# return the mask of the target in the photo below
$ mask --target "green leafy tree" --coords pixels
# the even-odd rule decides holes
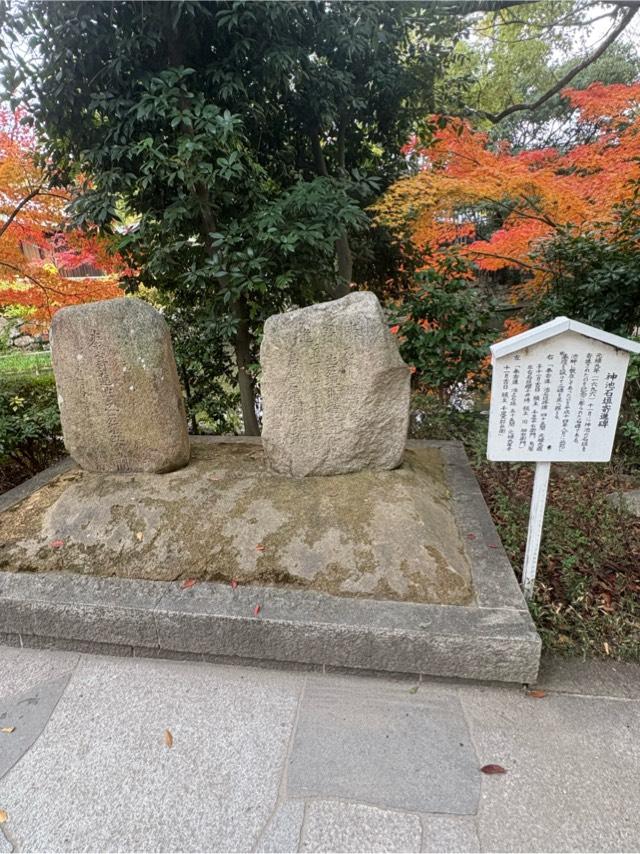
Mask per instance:
[[[414,389],[435,394],[443,404],[456,403],[456,398],[469,396],[485,386],[487,380],[486,361],[489,351],[489,345],[495,337],[489,326],[494,305],[488,295],[474,284],[472,268],[468,261],[452,252],[443,258],[437,267],[429,267],[415,274],[415,282],[400,303],[392,331],[397,334],[403,359],[415,368],[413,383]]]
[[[115,242],[136,271],[128,282],[132,291],[143,282],[210,316],[209,329],[232,345],[246,433],[259,432],[254,404],[256,343],[264,317],[279,308],[345,294],[355,277],[352,238],[368,226],[363,207],[405,165],[398,153],[416,119],[433,109],[433,82],[448,50],[447,35],[455,30],[455,18],[442,19],[420,3],[348,2],[245,3],[241,2],[63,2],[52,4],[29,2],[5,6],[4,41],[8,58],[11,42],[28,43],[30,49],[4,62],[5,82],[29,109],[44,143],[43,162],[63,180],[85,178],[84,190],[74,205],[77,224],[95,223],[118,234],[119,211],[136,223]]]

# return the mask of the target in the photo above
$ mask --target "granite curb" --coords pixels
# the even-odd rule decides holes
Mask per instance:
[[[526,683],[534,683],[538,671],[541,643],[462,446],[457,442],[409,442],[409,447],[440,447],[456,513],[472,568],[476,604],[469,606],[447,606],[341,597],[300,589],[240,584],[235,590],[226,584],[203,582],[184,590],[180,583],[92,577],[63,573],[32,574],[0,571],[0,638],[26,646],[59,646],[89,652],[211,659],[324,668]],[[7,494],[0,510],[11,506],[66,470],[63,461],[20,487],[19,499]]]

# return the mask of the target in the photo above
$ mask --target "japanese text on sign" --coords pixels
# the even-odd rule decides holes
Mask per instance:
[[[609,345],[571,332],[567,332],[496,359],[493,370],[492,397],[489,430],[488,456],[490,460],[554,461],[607,461],[610,457],[626,373],[628,354]]]

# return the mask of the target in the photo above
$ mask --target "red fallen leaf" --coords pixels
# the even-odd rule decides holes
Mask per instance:
[[[236,589],[238,585],[238,583],[236,579],[232,579],[230,583],[232,588],[232,589]]]
[[[64,546],[64,540],[59,539],[55,539],[57,540],[53,540],[50,544],[50,547],[55,549],[60,548]]]
[[[471,533],[467,535],[467,538],[472,540],[476,539],[476,535],[472,533]]]
[[[254,616],[258,616],[261,610],[261,605],[257,603],[253,610],[253,612]]]
[[[490,775],[507,773],[507,769],[506,769],[499,765],[495,764],[488,764],[479,769],[482,773]]]
[[[189,578],[184,580],[181,584],[181,589],[187,589],[191,588],[197,583],[195,578]]]
[[[489,543],[488,548],[493,549],[498,549],[498,546],[494,544],[490,544]]]
[[[527,691],[527,696],[532,698],[539,699],[546,697],[546,692],[543,690],[537,689]]]
[[[416,366],[409,366],[410,372],[411,374],[415,374],[417,370]]]
[[[264,544],[260,543],[256,545],[256,551],[260,552],[264,552],[266,548]]]
[[[399,325],[394,325],[390,327],[390,332],[395,335],[396,334],[398,333],[400,328]]]

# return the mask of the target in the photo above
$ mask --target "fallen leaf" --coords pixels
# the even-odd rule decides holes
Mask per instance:
[[[253,612],[254,616],[258,616],[261,610],[261,605],[257,603],[253,610]]]
[[[15,731],[15,726],[12,726],[8,727],[0,727],[0,732],[3,733],[9,733],[9,734]]]
[[[8,818],[8,815],[6,811],[2,809],[0,809],[0,824],[6,822]]]
[[[173,737],[171,732],[169,729],[165,729],[164,734],[164,739],[165,743],[168,748],[172,748],[173,746]]]
[[[412,694],[416,694],[418,690],[418,686],[413,686],[413,687],[409,689],[408,693]]]
[[[490,775],[507,773],[507,769],[506,769],[499,765],[495,764],[488,764],[479,769],[482,773]]]
[[[532,698],[539,699],[546,697],[546,692],[540,689],[528,690],[526,695]]]
[[[489,543],[488,548],[493,549],[498,549],[498,545],[490,544]]]
[[[136,531],[136,538],[138,541],[142,541],[144,539],[144,535],[142,531],[138,531],[137,533]]]
[[[236,579],[232,579],[230,583],[232,588],[232,589],[236,589],[238,585],[238,583]]]
[[[476,539],[476,535],[472,533],[469,533],[467,536],[468,539],[472,540]]]
[[[266,548],[264,544],[261,543],[256,545],[256,551],[260,552],[264,552]]]
[[[608,642],[605,641],[603,645],[606,655],[609,655],[610,653]]]
[[[181,584],[181,589],[189,589],[193,587],[196,583],[196,579],[192,578],[189,578],[184,580]]]
[[[55,539],[57,540],[53,540],[50,544],[50,547],[55,549],[60,548],[64,546],[64,541],[60,539]]]

